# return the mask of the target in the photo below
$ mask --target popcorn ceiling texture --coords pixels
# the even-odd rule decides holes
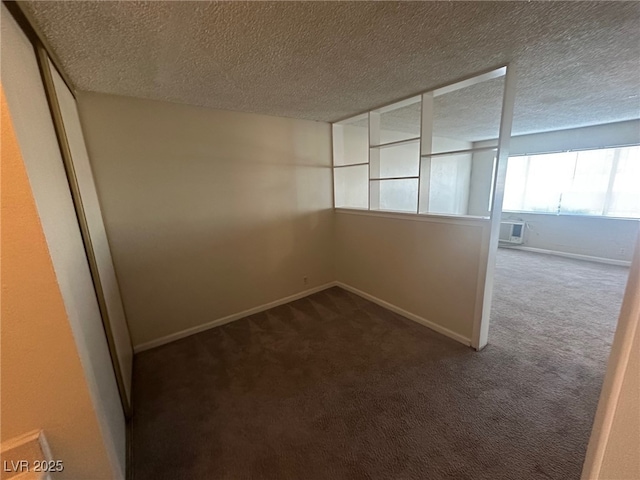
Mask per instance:
[[[170,101],[208,107],[322,121],[334,121],[511,61],[520,68],[513,133],[519,134],[640,118],[640,2],[102,2],[27,2],[23,3],[52,46],[77,89]],[[465,130],[470,139],[488,138],[493,128],[481,127],[493,117],[486,112],[486,96],[474,95],[458,105],[443,122],[441,134],[455,135]],[[457,119],[480,118],[472,129],[461,127]]]

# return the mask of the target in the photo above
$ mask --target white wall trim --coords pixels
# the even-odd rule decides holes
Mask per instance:
[[[8,440],[0,444],[0,453],[3,459],[3,471],[7,472],[5,464],[12,462],[16,463],[27,460],[33,469],[33,462],[42,460],[51,461],[53,458],[51,451],[43,430],[35,430]],[[44,474],[38,479],[46,480],[50,480],[50,476]],[[10,478],[17,480],[24,476],[17,475]],[[36,477],[27,475],[23,478],[34,478]]]
[[[407,311],[397,306],[376,297],[351,286],[341,282],[337,281],[335,285],[348,291],[364,298],[383,307],[418,323],[428,328],[457,341],[467,346],[471,346],[471,339],[466,337],[417,315]]]
[[[21,447],[26,444],[31,443],[35,444],[40,442],[40,438],[43,430],[34,430],[29,432],[7,440],[0,444],[0,453],[4,454],[10,450]]]
[[[134,353],[138,353],[147,350],[193,335],[243,318],[308,296],[337,285],[337,282],[330,282],[319,286],[305,290],[295,294],[246,310],[230,315],[193,327],[153,340],[134,346]]]
[[[489,255],[491,228],[491,224],[486,224],[482,230],[482,240],[479,249],[479,258],[488,260],[480,262],[477,278],[475,303],[474,308],[473,327],[471,341],[471,345],[475,350],[479,351],[485,347],[488,342],[488,329],[486,339],[481,338],[482,334],[484,309],[485,293],[487,286],[487,273],[489,269]],[[489,286],[492,288],[493,284]]]
[[[558,256],[562,257],[582,260],[612,265],[629,267],[632,263],[630,261],[618,260],[579,254],[552,250],[542,249],[524,246],[502,246],[501,244],[500,248],[506,248],[511,249]]]
[[[489,223],[489,218],[485,217],[462,215],[458,216],[450,215],[415,213],[382,211],[338,207],[334,209],[335,213],[387,218],[402,220],[417,221],[466,225],[476,226]]]
[[[471,345],[470,339],[426,319],[351,286],[338,281],[332,281],[314,288],[310,289],[240,312],[230,315],[150,341],[134,346],[134,352],[137,353],[157,347],[240,319],[308,296],[335,286],[340,287],[394,312],[461,343],[467,346]]]

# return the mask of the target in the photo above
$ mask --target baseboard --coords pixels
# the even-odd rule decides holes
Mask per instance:
[[[330,282],[320,286],[297,293],[268,303],[218,319],[153,340],[134,346],[134,353],[138,353],[147,350],[193,335],[234,321],[243,318],[305,297],[326,289],[336,286],[337,282]]]
[[[296,294],[280,299],[200,325],[134,346],[134,353],[138,353],[217,327],[240,319],[305,297],[332,287],[338,286],[420,324],[457,341],[467,346],[471,346],[471,339],[421,317],[342,282],[333,281],[311,289],[305,290]]]
[[[466,337],[417,315],[407,311],[399,307],[360,290],[347,284],[340,282],[335,282],[336,286],[340,287],[362,297],[387,309],[405,317],[446,336],[467,346],[471,346],[471,339]]]
[[[612,265],[629,267],[631,265],[630,261],[619,260],[572,253],[559,251],[535,248],[536,247],[500,245],[501,248],[505,248],[526,251],[551,255],[599,263]]]

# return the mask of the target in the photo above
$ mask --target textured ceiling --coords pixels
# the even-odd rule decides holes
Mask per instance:
[[[78,89],[164,100],[217,108],[326,121],[337,120],[508,62],[518,65],[519,79],[514,126],[517,134],[640,118],[640,2],[154,2],[45,2],[23,3],[59,57],[63,67]],[[473,139],[490,136],[480,125],[491,121],[484,94],[451,101],[455,108],[442,125],[443,132],[458,128],[458,120],[479,117]]]

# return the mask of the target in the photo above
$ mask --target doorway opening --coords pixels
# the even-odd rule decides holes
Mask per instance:
[[[490,343],[493,347],[508,351],[517,362],[513,368],[522,368],[522,380],[534,385],[552,415],[570,419],[572,426],[571,445],[585,453],[601,390],[629,274],[629,269],[640,226],[640,192],[632,181],[640,175],[640,146],[616,145],[603,148],[581,148],[578,142],[560,152],[543,151],[554,139],[553,132],[512,139],[507,168],[492,297]],[[613,130],[610,125],[577,129],[581,135],[564,132],[564,140],[593,138]]]

